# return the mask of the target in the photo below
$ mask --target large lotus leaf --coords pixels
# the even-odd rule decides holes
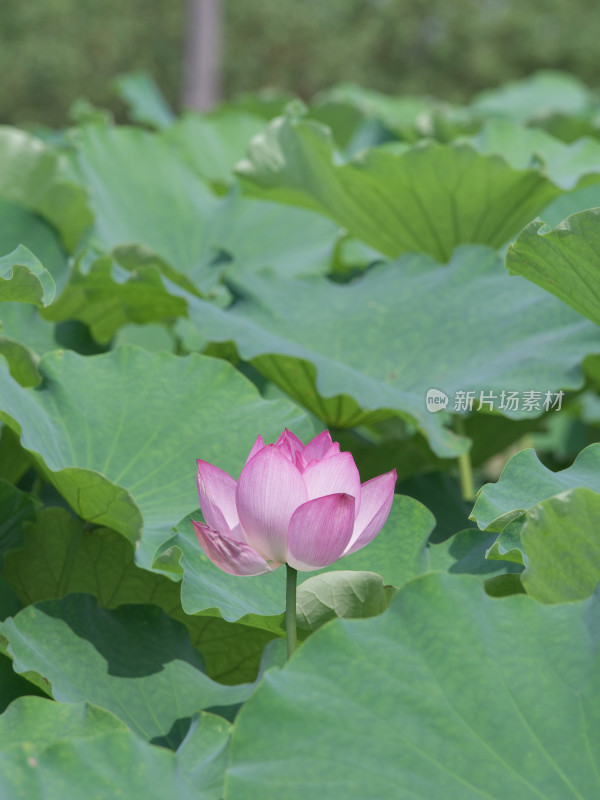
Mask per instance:
[[[121,244],[139,243],[150,249],[181,273],[204,272],[207,268],[206,260],[207,220],[217,207],[218,200],[175,150],[157,134],[130,127],[112,128],[96,124],[78,130],[75,137],[76,151],[73,166],[75,174],[89,193],[94,217],[94,236],[97,244],[108,251]]]
[[[497,483],[484,485],[479,493],[471,515],[481,530],[500,532],[511,522],[538,503],[560,493],[576,488],[584,487],[600,493],[600,444],[591,444],[579,454],[571,467],[558,472],[553,472],[541,463],[533,449],[523,450],[511,458],[504,469]]]
[[[521,531],[522,546],[527,556],[527,568],[521,577],[527,593],[543,603],[558,603],[581,599],[591,595],[600,581],[600,532],[598,524],[600,517],[600,494],[584,487],[563,493],[539,503],[527,513]]]
[[[536,158],[541,158],[544,165],[544,171],[555,184],[566,190],[570,190],[577,186],[584,176],[588,176],[587,181],[600,182],[600,142],[586,137],[569,144],[565,144],[542,129],[525,128],[505,120],[494,120],[485,124],[471,140],[479,152],[489,155],[494,154],[501,155],[515,169],[524,169],[535,164]]]
[[[339,570],[316,575],[303,582],[297,589],[297,627],[303,630],[314,631],[330,620],[336,617],[345,618],[365,618],[375,616],[383,612],[387,607],[396,590],[395,587],[385,585],[381,576],[372,572]]]
[[[35,254],[52,276],[59,291],[64,284],[68,267],[67,260],[67,255],[62,247],[57,232],[42,217],[18,205],[0,199],[0,252],[7,253],[17,248],[21,243]]]
[[[130,117],[134,122],[160,129],[167,127],[174,122],[175,116],[150,73],[139,71],[120,75],[113,79],[112,84],[123,101],[128,104]]]
[[[4,256],[0,256],[0,302],[20,302],[29,303],[39,306],[46,306],[53,301],[56,287],[51,274],[43,266],[35,255],[21,244],[16,250]]]
[[[350,233],[391,258],[409,250],[428,253],[440,261],[447,261],[458,244],[471,242],[499,247],[539,213],[561,191],[536,169],[514,170],[500,157],[482,155],[467,143],[444,145],[428,142],[406,149],[399,154],[381,149],[366,150],[350,163],[338,164],[328,129],[313,122],[283,117],[272,122],[264,133],[256,137],[250,145],[248,158],[237,166],[248,190],[264,198],[315,209],[332,217]]]
[[[116,532],[106,528],[85,529],[82,522],[70,516],[64,508],[46,508],[38,513],[36,521],[25,524],[22,546],[7,554],[2,574],[24,605],[77,593],[93,594],[104,609],[132,603],[151,603],[160,607],[169,615],[186,626],[193,644],[202,654],[207,675],[223,683],[232,684],[255,680],[263,649],[272,636],[255,628],[227,622],[216,617],[189,616],[181,608],[179,584],[162,575],[141,569],[135,564],[134,551],[130,543]],[[30,509],[27,519],[33,517]]]
[[[180,117],[165,134],[165,138],[176,146],[203,179],[217,184],[228,185],[233,181],[233,167],[245,155],[248,144],[253,137],[264,129],[266,124],[264,118],[241,111],[226,109],[209,115],[189,112]]]
[[[560,606],[545,606],[524,595],[495,599],[486,595],[478,578],[432,574],[411,581],[395,595],[385,614],[371,620],[333,621],[311,636],[282,670],[271,669],[238,716],[233,729],[230,764],[225,781],[226,800],[252,800],[269,796],[291,800],[305,797],[398,800],[478,800],[484,797],[494,800],[558,800],[592,798],[600,793],[600,778],[597,768],[600,717],[597,697],[600,689],[597,648],[598,599]]]
[[[0,719],[0,793],[4,800],[79,800],[92,797],[96,800],[114,800],[118,797],[143,798],[158,800],[171,797],[181,800],[217,800],[218,769],[205,758],[216,741],[217,732],[211,735],[207,745],[197,739],[197,758],[180,757],[165,748],[152,746],[132,733],[123,723],[110,713],[87,703],[62,703],[36,698],[25,698],[15,702]]]
[[[20,433],[22,446],[33,454],[40,468],[82,518],[113,528],[135,543],[145,533],[137,553],[138,564],[149,565],[155,548],[170,535],[170,530],[183,515],[197,507],[194,460],[201,457],[230,471],[239,471],[258,433],[273,441],[287,425],[303,437],[310,435],[311,424],[298,408],[284,400],[263,401],[255,387],[225,361],[202,357],[181,358],[167,353],[149,353],[134,347],[124,347],[100,356],[84,357],[70,351],[50,353],[38,365],[45,382],[36,390],[23,389],[4,370],[0,418]]]
[[[591,209],[572,215],[552,230],[539,221],[532,222],[521,234],[517,240],[510,248],[507,255],[507,266],[511,274],[522,275],[556,296],[598,325],[600,320],[600,209]]]
[[[318,278],[287,282],[271,276],[243,275],[231,283],[240,298],[227,312],[201,300],[190,300],[190,319],[178,320],[177,327],[188,349],[204,350],[208,342],[234,342],[242,359],[249,361],[264,375],[331,426],[348,427],[381,416],[401,415],[426,434],[435,453],[448,458],[464,450],[466,444],[443,425],[439,415],[426,410],[425,396],[431,386],[453,397],[459,391],[474,391],[476,411],[481,392],[495,392],[497,410],[504,390],[550,392],[582,386],[580,365],[586,354],[600,350],[600,335],[592,325],[551,296],[523,280],[508,277],[496,253],[484,247],[460,247],[445,270],[424,254],[407,255],[394,264],[380,264],[349,285],[340,285]],[[541,412],[522,410],[503,413],[514,418],[533,418]]]
[[[477,115],[506,117],[520,123],[537,118],[542,118],[550,113],[557,112],[572,115],[585,114],[595,101],[589,90],[577,77],[561,72],[552,70],[542,70],[522,80],[508,82],[495,89],[483,91],[475,97],[470,107]]]
[[[60,159],[53,150],[39,139],[23,131],[8,127],[0,127],[0,198],[35,212],[50,222],[60,233],[67,250],[73,250],[92,220],[84,192],[78,187],[64,180]]]
[[[207,613],[220,614],[225,620],[238,620],[244,617],[248,624],[282,633],[282,615],[285,609],[285,570],[281,568],[265,575],[247,578],[242,578],[225,573],[212,564],[200,548],[190,522],[186,518],[178,527],[178,535],[169,542],[180,555],[180,563],[184,573],[181,592],[181,602],[187,614]],[[395,496],[391,513],[383,529],[368,546],[315,573],[299,572],[299,583],[317,574],[339,570],[356,570],[376,573],[382,576],[385,584],[399,586],[423,570],[425,545],[434,523],[433,517],[425,507],[411,498]],[[194,519],[202,518],[199,511]]]
[[[243,702],[251,692],[251,685],[225,686],[213,681],[204,674],[202,659],[192,645],[184,626],[170,618],[155,605],[124,605],[115,610],[101,609],[90,595],[73,594],[59,600],[46,601],[28,607],[0,624],[0,633],[7,640],[6,651],[13,659],[16,673],[35,673],[46,681],[54,699],[61,702],[87,701],[113,712],[133,730],[149,740],[159,738],[169,746],[178,745],[185,735],[191,715],[204,708],[227,706]]]

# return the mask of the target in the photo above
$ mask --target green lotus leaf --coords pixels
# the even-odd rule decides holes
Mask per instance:
[[[0,632],[7,641],[6,650],[17,673],[36,673],[46,682],[55,700],[69,703],[86,701],[111,711],[139,735],[149,740],[156,739],[170,746],[178,746],[186,734],[190,716],[197,711],[210,707],[230,706],[244,701],[251,692],[251,684],[227,686],[214,682],[204,674],[202,659],[191,643],[185,627],[172,619],[155,605],[124,605],[115,610],[101,609],[92,596],[73,594],[61,599],[45,601],[28,607],[0,624]]]
[[[19,205],[38,214],[52,224],[59,233],[67,250],[73,250],[92,221],[85,194],[81,188],[67,181],[59,156],[46,144],[39,139],[23,131],[3,125],[0,129],[0,199]]]
[[[328,129],[314,122],[295,119],[290,115],[272,121],[266,131],[251,142],[247,158],[237,166],[246,190],[263,198],[313,209],[330,216],[350,233],[390,257],[413,251],[428,253],[441,262],[448,262],[455,247],[464,243],[479,243],[498,248],[540,212],[561,191],[536,169],[514,170],[501,157],[481,155],[468,143],[438,144],[434,142],[420,143],[398,154],[382,148],[363,151],[352,162],[340,164]]]
[[[594,100],[590,90],[577,77],[555,70],[540,70],[525,79],[507,82],[495,89],[483,91],[475,97],[470,107],[477,115],[488,117],[494,116],[505,117],[521,123],[536,119],[540,120],[550,113],[557,112],[570,115],[584,114],[593,106]]]
[[[383,612],[387,607],[396,590],[395,587],[384,585],[382,577],[373,572],[340,570],[316,575],[303,582],[297,590],[297,625],[301,630],[315,631],[326,622],[337,617],[344,618],[365,618],[375,616]]]
[[[156,134],[130,127],[111,128],[101,124],[78,129],[75,136],[76,153],[73,158],[73,172],[89,194],[89,202],[94,214],[93,239],[100,249],[109,251],[120,245],[137,243],[149,249],[179,272],[185,274],[196,271],[202,276],[207,268],[207,241],[206,221],[215,210],[218,200],[200,178],[196,176],[174,149]]]
[[[396,800],[476,800],[592,798],[600,792],[596,755],[600,726],[597,697],[600,690],[597,637],[598,598],[557,606],[545,606],[522,594],[498,599],[487,596],[479,578],[436,573],[413,579],[397,592],[385,614],[368,620],[334,620],[309,637],[283,669],[270,669],[235,721],[224,793],[227,800],[252,800],[272,796],[293,800],[307,797]]]
[[[553,472],[540,462],[534,450],[530,449],[521,451],[511,458],[504,469],[497,483],[484,485],[479,493],[471,515],[481,530],[500,532],[511,522],[538,503],[553,496],[575,488],[584,487],[600,492],[600,444],[592,444],[584,449],[577,457],[572,466],[559,472]]]
[[[131,119],[137,123],[159,129],[167,127],[174,122],[175,116],[154,80],[149,73],[138,71],[120,75],[113,79],[112,84],[123,101],[128,104]]]
[[[0,302],[17,302],[30,303],[37,306],[47,306],[52,302],[55,292],[55,283],[50,273],[43,266],[34,254],[21,244],[16,250],[0,258]]]
[[[511,274],[521,275],[553,294],[598,325],[600,321],[600,209],[590,209],[570,216],[554,229],[550,230],[539,221],[532,222],[521,234],[517,240],[510,248],[507,255],[507,266]]]

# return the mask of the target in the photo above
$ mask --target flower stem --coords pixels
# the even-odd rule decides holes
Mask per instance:
[[[296,592],[297,570],[286,564],[286,624],[287,646],[287,658],[290,659],[297,647],[296,607]]]
[[[463,500],[471,502],[475,499],[475,492],[472,467],[470,455],[470,451],[458,455],[458,464],[461,492]],[[466,436],[465,428],[463,419],[457,416],[455,419],[455,431],[461,436]]]

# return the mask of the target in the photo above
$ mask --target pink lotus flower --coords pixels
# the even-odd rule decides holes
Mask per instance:
[[[362,483],[351,453],[340,452],[339,444],[332,442],[329,432],[325,430],[306,445],[286,428],[275,444],[265,444],[260,435],[256,441],[237,482],[226,472],[207,462],[198,459],[197,481],[201,508],[206,523],[192,521],[198,540],[205,554],[214,564],[227,573],[242,576],[258,575],[275,569],[285,563],[297,570],[311,571],[328,566],[340,558],[360,549],[373,540],[386,521],[392,504],[396,475],[395,470]]]

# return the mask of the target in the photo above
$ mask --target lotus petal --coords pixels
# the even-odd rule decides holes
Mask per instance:
[[[247,544],[243,542],[237,542],[211,528],[205,524],[192,520],[197,538],[206,556],[220,569],[230,574],[238,576],[253,576],[266,573],[280,566],[279,563],[268,564],[263,557]]]
[[[328,566],[340,558],[346,547],[352,534],[354,523],[354,498],[347,494],[338,493],[310,500],[299,507],[293,514],[290,522],[289,531],[287,563],[296,569],[303,571],[310,571]]]

